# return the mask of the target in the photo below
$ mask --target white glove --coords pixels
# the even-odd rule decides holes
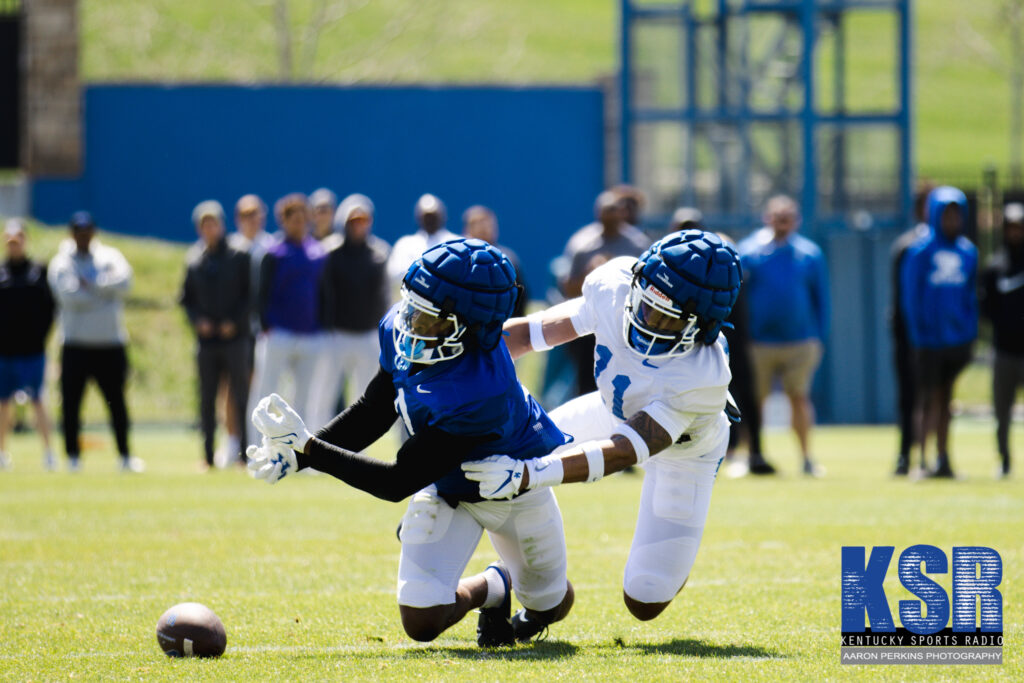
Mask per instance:
[[[563,468],[560,456],[552,455],[526,460],[517,460],[505,455],[494,455],[480,460],[465,462],[461,465],[466,477],[479,483],[479,494],[486,499],[510,499],[518,493],[544,486],[555,486],[562,482]],[[524,470],[528,475],[528,485],[524,488],[522,484]]]
[[[285,446],[298,451],[304,451],[307,442],[314,437],[307,429],[302,419],[288,403],[275,392],[260,400],[252,414],[252,421],[257,430],[271,442]]]
[[[248,462],[247,467],[256,479],[263,479],[271,485],[298,469],[298,464],[294,451],[290,447],[275,443],[264,437],[262,446],[249,445],[246,451]]]
[[[481,496],[487,499],[506,499],[511,498],[519,491],[527,461],[517,460],[505,455],[494,455],[481,460],[464,462],[461,466],[467,478],[479,482],[479,491]]]

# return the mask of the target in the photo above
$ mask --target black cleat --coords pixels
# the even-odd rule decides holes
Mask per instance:
[[[772,475],[776,473],[776,469],[769,462],[765,460],[763,456],[759,454],[752,454],[749,459],[748,470],[750,474],[759,475]]]
[[[949,463],[948,459],[943,458],[939,460],[937,467],[933,470],[927,472],[926,476],[929,478],[939,478],[952,479],[956,477]]]
[[[509,572],[501,562],[490,565],[487,569],[494,568],[501,574],[505,589],[505,596],[503,600],[498,606],[480,609],[477,628],[477,642],[479,647],[496,647],[514,645],[516,640],[511,621],[511,584]]]
[[[525,642],[529,641],[539,634],[543,633],[538,640],[543,639],[546,634],[548,624],[529,616],[525,609],[521,609],[512,617],[512,627],[515,639],[520,642]]]
[[[899,455],[896,467],[894,471],[894,476],[905,476],[909,474],[909,458],[904,455]]]

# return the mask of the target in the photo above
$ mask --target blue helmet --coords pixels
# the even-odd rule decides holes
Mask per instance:
[[[714,343],[738,296],[742,275],[739,257],[734,249],[712,233],[695,228],[672,233],[658,241],[642,254],[633,268],[633,279],[626,307],[624,334],[628,346],[643,356],[676,356],[687,352],[698,342],[705,344]]]
[[[510,261],[500,250],[481,240],[459,238],[432,247],[411,265],[403,281],[401,305],[395,319],[393,338],[396,353],[404,363],[431,364],[458,356],[463,352],[467,340],[488,351],[496,348],[500,342],[503,324],[511,315],[520,294],[515,271]]]

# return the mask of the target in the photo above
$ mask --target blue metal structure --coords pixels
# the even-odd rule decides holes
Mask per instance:
[[[816,378],[814,396],[820,420],[834,422],[881,422],[890,420],[895,407],[887,319],[890,296],[889,243],[912,222],[911,0],[621,0],[620,145],[620,180],[639,186],[650,199],[646,228],[662,232],[674,208],[688,205],[702,210],[707,226],[740,238],[759,225],[762,206],[770,196],[781,193],[796,197],[803,214],[802,232],[819,243],[828,257],[834,313],[822,368]],[[858,70],[847,69],[854,59],[861,60]]]
[[[652,199],[653,222],[662,221],[676,205],[698,206],[712,227],[743,230],[756,225],[763,200],[780,191],[795,196],[802,206],[805,231],[815,236],[831,228],[897,228],[907,224],[911,209],[910,0],[694,0],[653,4],[639,0],[621,0],[620,144],[622,181],[639,185]],[[853,17],[873,15],[857,25],[890,36],[892,69],[877,76],[893,78],[893,96],[888,103],[862,102],[848,81],[849,26]],[[873,148],[868,160],[854,152],[866,144]]]

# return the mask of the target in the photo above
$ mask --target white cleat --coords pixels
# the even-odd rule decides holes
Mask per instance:
[[[132,456],[122,456],[120,464],[120,471],[127,473],[140,473],[145,471],[145,462],[139,458]]]

